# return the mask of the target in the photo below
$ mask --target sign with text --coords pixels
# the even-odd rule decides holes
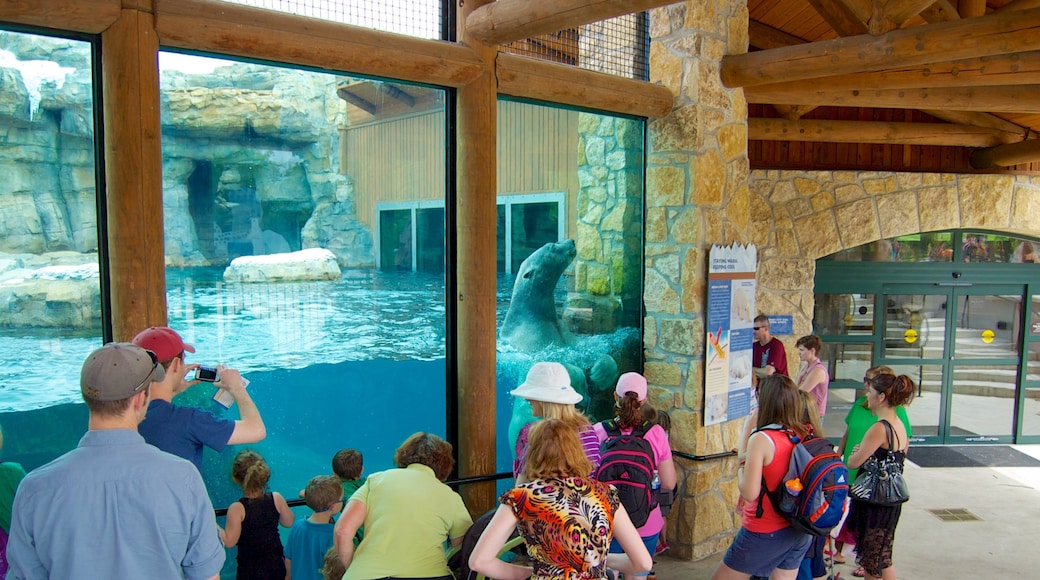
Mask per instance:
[[[769,321],[769,331],[771,335],[793,335],[793,316],[789,315],[769,315],[767,317]]]
[[[704,426],[715,424],[749,415],[752,408],[751,382],[752,362],[753,324],[755,308],[757,250],[754,245],[744,246],[734,244],[728,247],[712,246],[709,255],[707,315],[706,316]]]

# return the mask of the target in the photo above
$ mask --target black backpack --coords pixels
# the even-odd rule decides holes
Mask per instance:
[[[644,525],[653,509],[658,505],[657,490],[653,488],[653,481],[657,469],[656,458],[652,446],[644,437],[653,424],[646,420],[627,434],[622,433],[615,420],[609,420],[602,423],[608,438],[601,444],[601,463],[595,474],[595,478],[616,488],[621,502],[625,508],[632,522],[637,528]]]

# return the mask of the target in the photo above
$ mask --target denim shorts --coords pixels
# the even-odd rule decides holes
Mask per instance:
[[[657,533],[650,536],[642,537],[641,538],[652,558],[654,556],[660,533]],[[616,538],[611,540],[611,543],[609,549],[609,553],[616,554],[625,552]],[[649,574],[646,572],[642,572],[644,573],[627,575],[625,576],[638,577],[645,577]]]
[[[757,533],[741,528],[723,558],[723,562],[731,569],[754,576],[769,577],[775,569],[791,570],[798,569],[811,542],[812,537],[789,526],[771,533]]]

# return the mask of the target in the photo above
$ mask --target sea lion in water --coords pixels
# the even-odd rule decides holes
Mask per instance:
[[[569,239],[559,242],[545,244],[522,262],[514,284],[511,300],[500,333],[501,340],[521,352],[536,352],[553,345],[562,345],[566,343],[565,334],[555,307],[554,290],[563,272],[576,256],[575,241]]]

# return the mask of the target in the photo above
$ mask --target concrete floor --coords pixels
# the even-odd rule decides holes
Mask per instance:
[[[898,580],[969,579],[1040,579],[1040,467],[1012,468],[921,468],[907,462],[906,475],[911,491],[911,500],[904,506],[894,548],[894,561]],[[680,561],[669,557],[667,552],[657,558],[655,569],[659,580],[689,580],[708,579],[721,560],[722,554],[697,562]],[[963,509],[978,517],[979,521],[943,521],[930,510],[952,510]],[[847,565],[835,565],[835,571],[842,580],[853,580],[854,556],[847,550]],[[1040,445],[1020,445],[1013,448],[1040,459]]]

